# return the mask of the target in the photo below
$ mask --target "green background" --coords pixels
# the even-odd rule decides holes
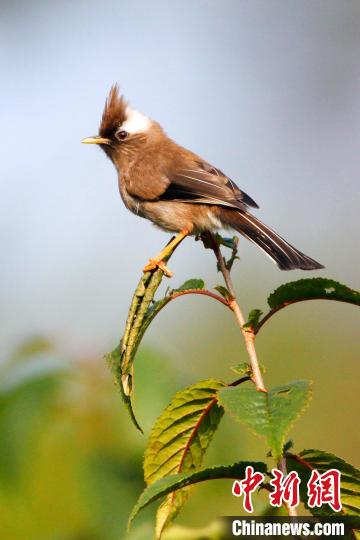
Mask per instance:
[[[162,123],[170,135],[228,173],[262,207],[256,214],[299,248],[325,265],[326,270],[312,274],[280,272],[258,249],[240,240],[240,261],[234,266],[234,281],[242,309],[265,308],[267,295],[283,282],[315,275],[326,276],[358,289],[359,250],[356,233],[358,229],[359,111],[360,4],[356,1],[321,0],[312,2],[269,0],[101,1],[13,1],[1,2],[0,55],[2,70],[0,113],[2,119],[0,223],[2,258],[0,269],[0,341],[0,536],[7,540],[122,540],[128,515],[143,487],[141,461],[150,427],[177,390],[211,376],[229,381],[237,377],[229,368],[246,360],[242,337],[229,311],[205,297],[183,297],[168,305],[149,329],[136,361],[136,410],[146,437],[135,431],[126,415],[102,356],[118,344],[132,295],[145,262],[165,244],[169,236],[125,211],[119,198],[114,169],[98,149],[79,145],[82,138],[96,133],[107,91],[118,80],[133,105]],[[258,354],[267,371],[264,377],[269,388],[298,379],[314,381],[314,399],[291,433],[296,449],[316,448],[335,453],[353,465],[359,465],[358,350],[359,314],[353,306],[315,300],[283,310],[263,327],[257,339]],[[231,482],[219,481],[197,486],[177,522],[196,527],[207,526],[219,514],[241,514],[240,502],[231,495]],[[263,460],[268,448],[241,425],[225,416],[205,460],[206,465],[243,460]],[[212,253],[190,239],[185,241],[171,260],[172,288],[192,277],[204,277],[208,288],[221,283]],[[133,538],[150,539],[155,505],[141,513],[134,525]],[[257,510],[267,502],[262,495]]]

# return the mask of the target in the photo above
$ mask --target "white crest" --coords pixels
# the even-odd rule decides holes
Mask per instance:
[[[122,129],[126,131],[131,134],[133,134],[147,131],[150,127],[151,123],[150,119],[141,113],[127,106],[125,113],[127,119],[123,123],[119,129]]]

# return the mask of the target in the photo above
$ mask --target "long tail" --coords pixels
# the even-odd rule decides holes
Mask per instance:
[[[271,229],[252,215],[244,212],[222,208],[221,211],[221,221],[233,228],[254,243],[268,255],[278,266],[282,270],[300,269],[305,270],[311,270],[325,268],[320,263],[302,253],[291,245]]]

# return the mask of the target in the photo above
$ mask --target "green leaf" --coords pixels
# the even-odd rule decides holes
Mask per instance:
[[[250,376],[252,375],[252,371],[250,363],[244,362],[236,365],[231,368],[234,372],[241,376]]]
[[[140,280],[133,296],[132,302],[129,310],[124,333],[119,346],[105,357],[114,377],[115,384],[119,389],[125,404],[129,412],[135,426],[141,431],[139,424],[136,419],[134,412],[132,403],[134,370],[133,365],[134,358],[142,337],[148,325],[145,324],[145,319],[156,291],[162,281],[163,275],[162,270],[158,269],[144,273]]]
[[[178,288],[175,289],[171,292],[175,292],[189,290],[200,290],[204,289],[205,285],[204,281],[201,279],[190,279],[185,282]]]
[[[145,272],[142,276],[138,284],[133,296],[132,302],[130,306],[123,336],[120,341],[120,345],[113,351],[106,355],[107,362],[113,374],[115,383],[118,387],[135,426],[142,432],[134,413],[132,400],[133,398],[134,358],[142,338],[149,325],[161,308],[169,301],[167,297],[157,302],[153,303],[154,296],[163,278],[163,271],[158,268],[156,270]],[[164,262],[167,262],[176,248],[176,245],[164,259]]]
[[[219,285],[213,288],[218,291],[221,296],[226,300],[232,300],[233,298],[231,294],[226,287]]]
[[[238,243],[239,239],[235,236],[231,238],[227,237],[223,237],[218,233],[212,233],[212,239],[209,234],[198,235],[197,240],[202,240],[205,249],[213,249],[213,240],[219,246],[223,245],[223,246],[228,248],[232,250],[237,250]]]
[[[222,237],[220,234],[216,233],[208,234],[210,233],[205,233],[197,237],[197,239],[201,239],[206,250],[207,249],[214,249],[214,242],[219,246],[223,246],[229,248],[232,252],[230,257],[227,261],[224,257],[225,264],[228,270],[232,270],[231,269],[235,260],[240,259],[237,255],[239,238],[236,236],[229,238]],[[219,265],[217,265],[219,271]]]
[[[342,510],[342,515],[353,516],[360,516],[360,471],[340,458],[333,454],[323,451],[310,449],[308,450],[303,450],[299,455],[287,454],[287,466],[289,471],[293,470],[297,471],[301,479],[300,490],[300,497],[306,508],[315,516],[323,516],[340,515],[334,512],[328,504],[326,504],[319,508],[309,508],[307,504],[307,483],[310,478],[312,470],[315,469],[322,473],[334,468],[341,472],[341,486],[340,490],[341,494]]]
[[[186,472],[165,477],[158,480],[147,487],[139,498],[129,518],[129,526],[137,514],[141,510],[154,501],[167,495],[172,492],[203,481],[218,479],[243,479],[245,475],[246,467],[251,466],[258,472],[265,474],[267,473],[267,467],[265,463],[261,462],[238,462],[231,465],[223,465],[207,468],[200,471],[190,473]]]
[[[252,309],[249,314],[247,322],[243,325],[243,328],[248,329],[255,329],[259,322],[261,316],[263,312],[259,309]]]
[[[293,449],[294,444],[292,440],[288,440],[284,445],[283,450],[283,454],[287,453],[292,447]]]
[[[232,238],[227,237],[223,237],[219,234],[216,234],[217,242],[218,240],[219,245],[222,245],[234,251],[237,250],[238,246],[239,238],[236,236],[230,237]]]
[[[177,393],[169,405],[156,422],[151,433],[145,453],[144,462],[144,472],[145,480],[148,485],[164,477],[182,472],[195,471],[201,467],[204,455],[223,415],[223,409],[217,405],[217,390],[226,385],[220,381],[211,379],[200,382]],[[177,514],[187,499],[188,490],[181,490],[168,496],[159,508],[157,516],[157,536],[160,537],[162,531]]]
[[[268,304],[272,310],[287,304],[304,300],[319,299],[336,300],[351,303],[356,305],[360,305],[360,292],[352,289],[336,281],[330,279],[320,278],[302,279],[285,284],[276,289],[268,298]]]
[[[230,271],[231,271],[233,265],[235,261],[235,260],[239,260],[239,258],[237,254],[238,252],[238,248],[239,238],[235,235],[232,239],[226,238],[222,238],[221,244],[231,249],[232,250],[230,258],[226,260],[225,261],[226,268]]]
[[[127,409],[131,419],[135,427],[142,433],[144,433],[136,418],[133,408],[131,396],[132,386],[132,378],[131,374],[123,376],[121,372],[121,342],[118,347],[111,352],[105,355],[105,359],[108,366],[113,375],[115,385],[119,389],[121,397]],[[124,380],[125,377],[127,377],[127,385],[125,386]],[[127,389],[126,393],[124,390],[124,385]]]
[[[246,362],[242,362],[244,363],[240,363],[230,368],[236,373],[241,376],[247,376],[252,377],[252,369],[250,364]],[[266,373],[266,369],[264,365],[260,363],[259,366],[260,371],[262,374]]]
[[[330,279],[324,278],[313,278],[309,279],[303,279],[285,284],[276,289],[268,298],[268,304],[271,308],[269,312],[252,327],[256,335],[266,321],[267,321],[276,313],[281,309],[294,303],[307,300],[334,300],[348,303],[356,305],[360,305],[360,292],[352,289],[340,283]]]
[[[271,389],[268,393],[258,392],[255,388],[237,387],[227,387],[219,391],[219,403],[228,412],[258,435],[265,438],[274,456],[278,460],[282,454],[285,437],[294,422],[306,408],[311,398],[311,387],[309,381],[298,381]]]

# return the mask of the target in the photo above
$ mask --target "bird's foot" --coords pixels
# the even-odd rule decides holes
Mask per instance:
[[[149,263],[144,267],[143,272],[146,272],[154,270],[158,268],[162,270],[165,275],[169,278],[173,276],[173,272],[167,267],[162,259],[154,258],[150,259],[149,258]]]

